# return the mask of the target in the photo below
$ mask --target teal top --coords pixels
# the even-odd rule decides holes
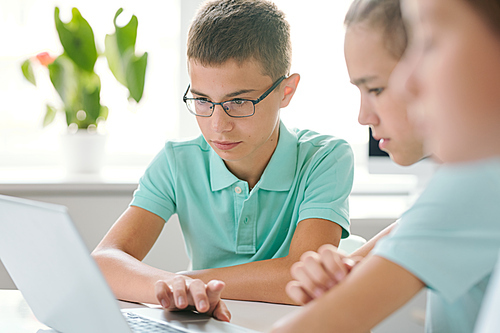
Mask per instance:
[[[384,239],[380,240],[373,251],[375,255],[381,256],[403,267],[419,278],[429,288],[426,321],[426,332],[454,333],[473,332],[474,326],[483,297],[500,249],[500,158],[493,158],[483,161],[443,166],[437,172],[422,195],[408,211],[402,215],[398,227]]]
[[[476,324],[474,333],[496,333],[500,332],[500,315],[499,317],[500,309],[500,254],[499,252],[498,260],[494,271],[490,279],[490,281],[486,290],[486,294],[483,300]]]
[[[143,208],[159,216],[166,221],[176,212],[178,216],[185,240],[187,251],[194,269],[215,268],[286,256],[297,224],[304,219],[316,218],[329,220],[338,224],[343,228],[342,238],[349,235],[348,197],[352,188],[353,176],[353,155],[350,146],[343,140],[309,131],[289,130],[281,123],[277,147],[259,181],[250,192],[248,183],[235,177],[226,167],[224,162],[201,136],[192,140],[175,142],[169,141],[151,163],[140,181],[131,205]]]

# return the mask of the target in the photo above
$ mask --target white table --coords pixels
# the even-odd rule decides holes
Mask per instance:
[[[31,333],[54,332],[37,320],[21,294],[18,290],[0,290],[0,333]],[[300,307],[278,304],[274,304],[258,302],[253,302],[226,300],[226,303],[232,314],[232,323],[258,331],[264,332],[268,330],[275,321],[293,311],[297,310]],[[125,302],[120,302],[121,308],[136,308],[141,305]]]

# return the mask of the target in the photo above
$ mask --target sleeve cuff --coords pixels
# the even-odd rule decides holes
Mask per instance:
[[[166,223],[169,219],[174,213],[162,205],[144,197],[136,195],[130,204],[130,206],[135,206],[146,210],[161,217]]]
[[[335,211],[331,209],[325,208],[309,208],[302,210],[299,214],[298,223],[306,219],[316,218],[317,219],[323,219],[331,221],[338,224],[342,227],[342,238],[347,238],[350,234],[350,222],[346,217],[339,214]]]

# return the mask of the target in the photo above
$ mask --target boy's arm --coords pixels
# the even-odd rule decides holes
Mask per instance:
[[[274,325],[273,333],[286,332],[334,332],[365,333],[375,326],[407,302],[424,287],[424,283],[411,273],[395,263],[378,256],[372,256],[367,258],[354,268],[352,272],[342,282],[331,289],[323,296],[309,303],[299,310],[281,320]]]
[[[228,267],[186,272],[180,273],[190,277],[200,279],[205,282],[215,279],[224,281],[226,286],[222,294],[222,298],[295,304],[287,295],[285,289],[286,284],[291,280],[290,269],[293,264],[298,261],[303,253],[309,251],[316,251],[322,244],[331,244],[338,245],[342,234],[342,228],[334,222],[322,219],[307,219],[298,223],[296,230],[292,239],[288,256],[281,258],[272,259],[254,262]]]
[[[158,304],[160,299],[164,301],[162,305],[166,308],[176,308],[183,309],[194,305],[199,312],[207,312],[219,319],[228,321],[230,317],[229,312],[222,301],[220,303],[220,294],[225,284],[219,281],[207,281],[207,285],[201,281],[165,271],[146,265],[142,261],[152,247],[159,236],[165,223],[163,219],[156,215],[141,208],[130,206],[116,222],[96,248],[92,254],[117,298],[131,301]],[[183,302],[178,301],[180,295],[184,296]]]

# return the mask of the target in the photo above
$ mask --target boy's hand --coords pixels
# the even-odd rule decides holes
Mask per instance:
[[[226,306],[221,300],[220,295],[225,286],[224,282],[216,280],[212,280],[206,284],[202,281],[198,279],[192,279],[183,275],[178,275],[170,280],[160,280],[155,283],[155,292],[158,300],[163,308],[173,310],[187,310],[185,309],[195,310],[201,313],[206,313],[219,320],[229,322],[231,317],[230,313]]]
[[[291,274],[294,280],[288,283],[286,289],[288,296],[296,302],[300,304],[305,304],[322,295],[328,290],[344,279],[354,266],[359,260],[353,260],[341,252],[334,246],[330,244],[326,244],[319,248],[318,252],[308,251],[301,256],[301,260],[293,265],[291,269]]]

